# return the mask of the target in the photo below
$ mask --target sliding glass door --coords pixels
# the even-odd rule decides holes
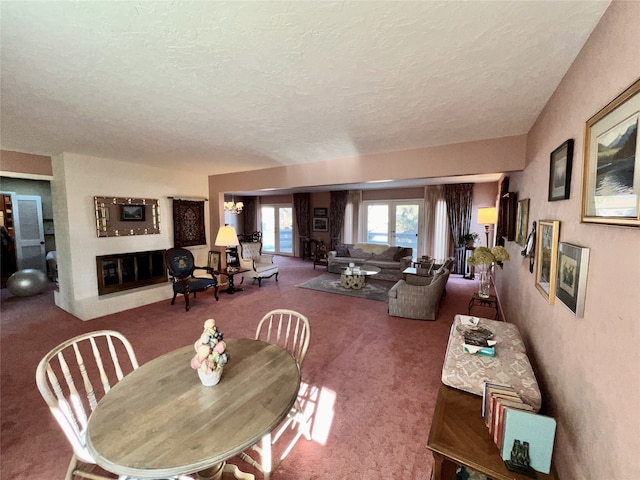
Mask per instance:
[[[423,241],[422,236],[423,200],[404,200],[402,201],[364,201],[364,237],[368,243],[387,244],[394,246],[412,247],[416,256]]]
[[[263,252],[268,253],[289,255],[293,254],[292,205],[261,205],[261,224],[263,247]]]

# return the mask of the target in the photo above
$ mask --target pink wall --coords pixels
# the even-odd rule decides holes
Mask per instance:
[[[53,175],[51,157],[17,152],[5,150],[0,150],[0,170],[10,172],[25,174],[51,176]]]
[[[518,192],[520,198],[530,198],[530,220],[548,219],[560,221],[560,240],[590,248],[590,257],[584,318],[576,318],[557,298],[555,305],[549,305],[535,288],[533,275],[529,273],[528,262],[519,255],[521,247],[513,242],[506,242],[512,259],[498,275],[499,294],[507,319],[518,325],[524,337],[543,392],[543,409],[558,420],[554,458],[561,479],[640,479],[637,442],[640,431],[640,325],[638,275],[640,271],[640,233],[638,229],[580,223],[584,123],[640,76],[640,2],[614,1],[542,112],[528,135],[526,170],[510,176],[510,190]],[[550,153],[570,137],[575,140],[570,200],[547,202]]]

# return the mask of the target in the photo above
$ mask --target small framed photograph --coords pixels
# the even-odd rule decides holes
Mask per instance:
[[[550,160],[550,169],[549,182],[548,201],[554,201],[568,199],[570,198],[570,189],[574,143],[574,139],[569,139],[551,153]]]
[[[326,217],[313,217],[313,231],[318,232],[327,232],[328,230],[328,218]]]
[[[325,208],[314,208],[314,217],[327,217],[327,209]]]
[[[122,205],[121,214],[121,220],[126,221],[145,221],[145,205]]]
[[[536,287],[545,298],[553,306],[555,298],[559,232],[560,221],[543,220],[539,220],[537,229],[536,250],[535,258],[536,266],[535,283]]]
[[[638,124],[640,120],[640,78],[585,123],[585,139],[581,219],[582,223],[594,223],[640,227],[640,141],[638,133]]]
[[[528,229],[529,205],[530,199],[526,198],[518,201],[517,209],[516,224],[516,235],[515,239],[516,243],[524,247],[525,247],[527,239]]]
[[[209,251],[208,258],[207,267],[214,270],[215,271],[219,271],[220,269],[220,260],[221,256],[220,252],[216,251]]]
[[[558,252],[557,284],[556,297],[572,311],[577,317],[582,318],[584,315],[584,309],[586,294],[586,289],[589,254],[589,249],[568,243],[560,242]]]

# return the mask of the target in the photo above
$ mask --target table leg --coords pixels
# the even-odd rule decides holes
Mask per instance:
[[[224,291],[229,294],[233,294],[237,291],[241,291],[244,289],[240,288],[236,288],[234,282],[234,275],[232,275],[234,274],[228,275],[228,288]]]
[[[196,480],[226,480],[230,479],[243,480],[255,480],[255,476],[249,473],[243,472],[235,465],[231,464],[226,464],[226,462],[222,462],[202,471],[196,473]]]
[[[432,452],[434,460],[434,465],[432,475],[432,480],[455,480],[456,476],[456,464],[447,458],[440,454],[435,452]]]

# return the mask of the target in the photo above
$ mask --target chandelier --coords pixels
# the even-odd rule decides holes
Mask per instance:
[[[229,212],[233,214],[240,214],[243,208],[243,202],[234,203],[233,198],[231,202],[224,202],[224,209]]]

